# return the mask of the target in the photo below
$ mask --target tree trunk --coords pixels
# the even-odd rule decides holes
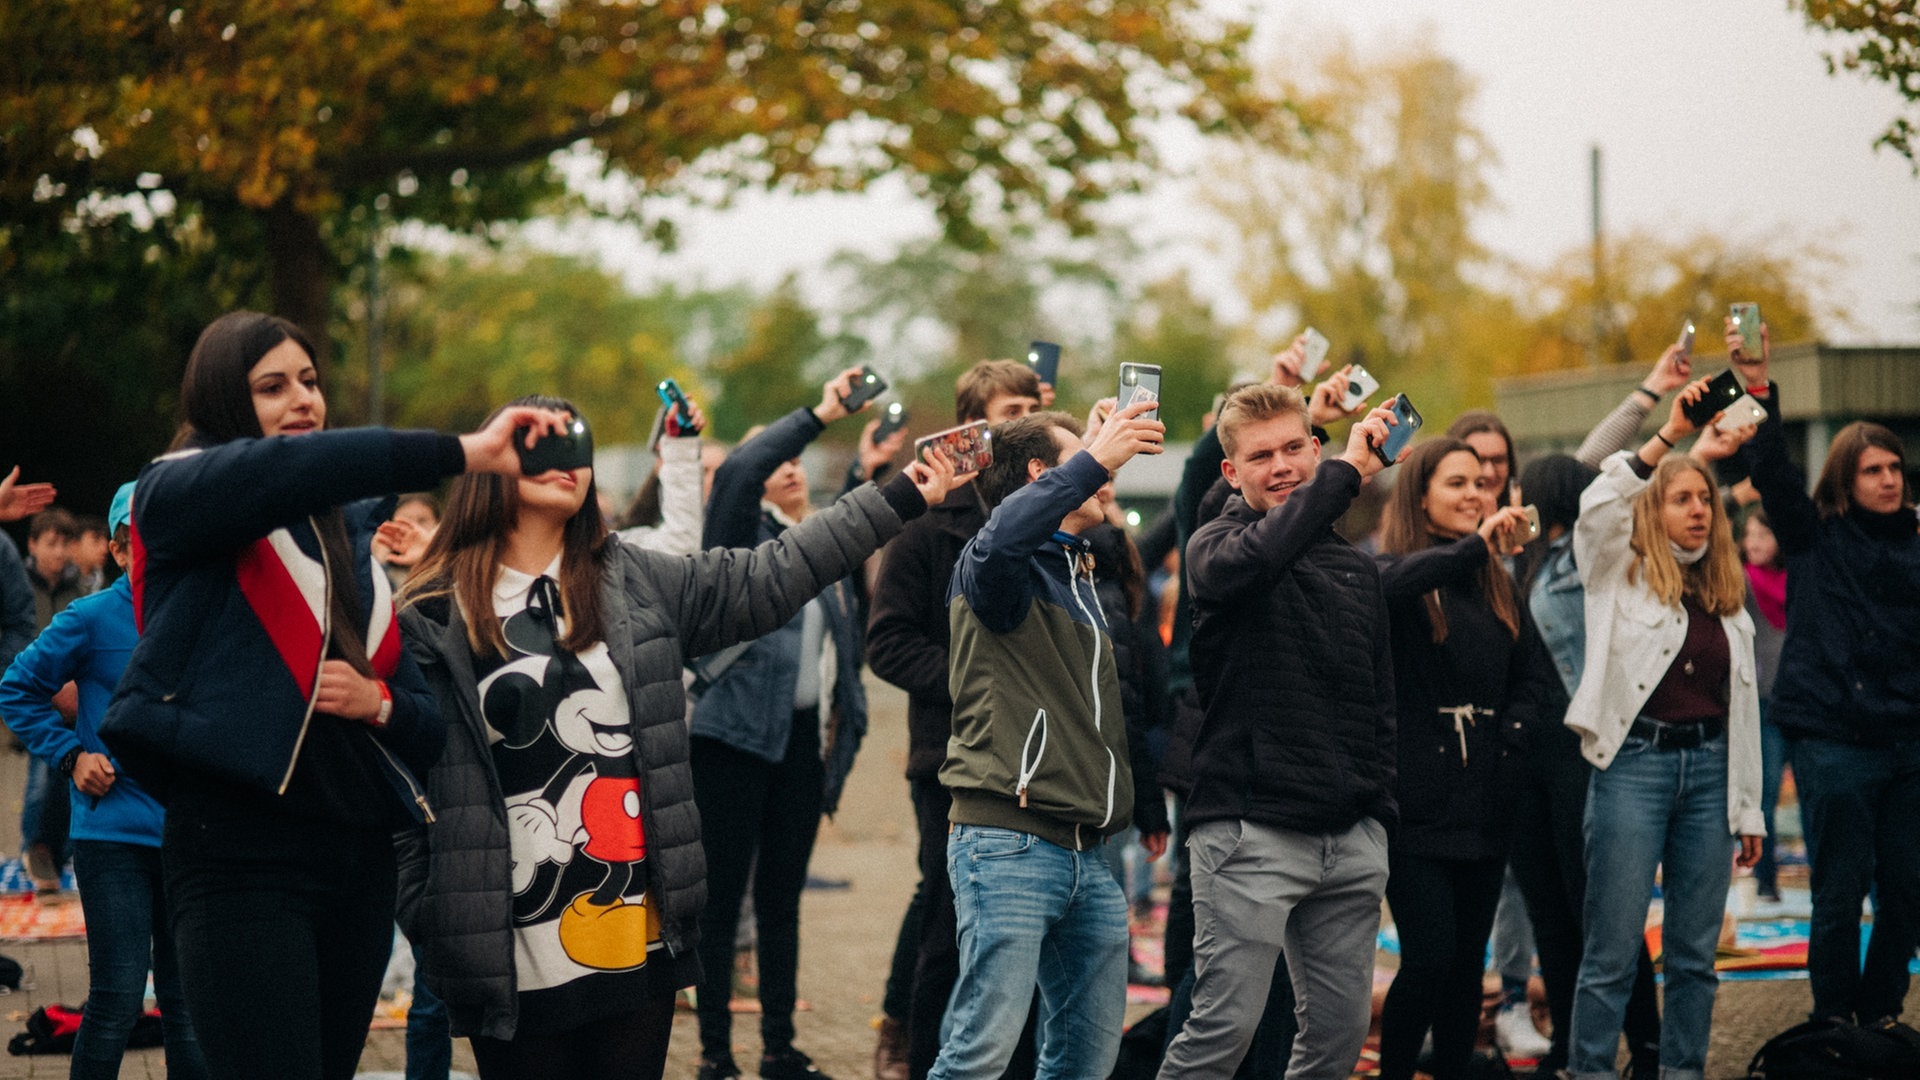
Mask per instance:
[[[321,235],[318,218],[296,208],[290,199],[284,199],[262,212],[270,270],[270,283],[273,313],[289,319],[305,332],[316,350],[318,360],[324,363],[332,353],[329,332],[331,289],[335,264]]]

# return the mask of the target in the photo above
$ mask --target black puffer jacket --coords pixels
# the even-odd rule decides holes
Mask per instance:
[[[848,574],[925,507],[903,475],[882,491],[865,486],[756,549],[712,549],[693,556],[669,556],[612,541],[602,585],[606,643],[627,692],[642,783],[649,891],[661,914],[662,940],[675,956],[693,951],[706,888],[699,814],[693,800],[681,671],[687,657],[710,653],[781,627],[824,587]],[[426,602],[401,612],[403,632],[448,720],[446,751],[427,777],[437,822],[396,835],[399,858],[399,921],[408,938],[421,948],[428,985],[447,1002],[454,1034],[512,1039],[517,1027],[508,821],[477,699],[470,646],[455,605]]]
[[[1190,659],[1205,716],[1194,749],[1195,784],[1186,810],[1190,824],[1233,818],[1314,834],[1341,833],[1366,816],[1395,828],[1395,695],[1386,606],[1375,562],[1332,531],[1360,488],[1360,474],[1345,462],[1328,461],[1280,507],[1261,515],[1235,495],[1217,518],[1196,530],[1186,551],[1196,617]]]

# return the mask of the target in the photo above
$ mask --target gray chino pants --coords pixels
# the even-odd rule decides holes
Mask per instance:
[[[1278,952],[1284,949],[1295,992],[1299,1028],[1287,1072],[1288,1080],[1344,1080],[1354,1067],[1370,1024],[1373,960],[1388,869],[1386,832],[1380,823],[1367,817],[1340,834],[1313,835],[1242,821],[1210,821],[1195,828],[1189,838],[1195,915],[1193,1012],[1165,1055],[1159,1080],[1231,1076],[1246,1053],[1264,1009]]]

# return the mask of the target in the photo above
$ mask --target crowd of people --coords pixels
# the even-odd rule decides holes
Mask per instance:
[[[152,970],[171,1076],[345,1078],[354,1074],[399,922],[417,962],[408,1075],[445,1077],[452,1037],[468,1038],[482,1078],[661,1077],[679,993],[695,990],[701,1080],[731,1080],[736,943],[753,941],[765,1080],[823,1076],[796,1041],[801,899],[821,818],[834,812],[869,725],[864,669],[905,691],[919,884],[902,918],[883,996],[875,1078],[1109,1077],[1119,1053],[1130,969],[1131,862],[1173,856],[1164,978],[1171,991],[1160,1077],[1347,1077],[1373,1021],[1373,966],[1384,901],[1402,954],[1379,1016],[1381,1077],[1473,1075],[1488,941],[1520,926],[1519,984],[1536,952],[1552,1027],[1537,1049],[1541,1077],[1702,1077],[1716,992],[1715,949],[1736,864],[1777,896],[1772,809],[1791,761],[1812,868],[1811,1015],[1881,1029],[1898,1023],[1920,920],[1920,538],[1901,440],[1865,421],[1840,430],[1811,489],[1789,454],[1766,343],[1726,329],[1731,366],[1765,422],[1702,411],[1709,384],[1675,345],[1574,453],[1521,461],[1498,415],[1472,412],[1389,458],[1407,413],[1351,393],[1348,367],[1307,385],[1305,334],[1216,404],[1163,521],[1131,532],[1111,486],[1131,458],[1166,451],[1157,398],[1100,398],[1082,418],[1054,409],[1055,388],[1019,361],[981,360],[955,383],[954,420],[991,425],[992,460],[973,473],[938,445],[908,455],[906,430],[868,421],[835,500],[816,507],[801,452],[830,426],[868,410],[853,368],[727,451],[701,438],[706,418],[689,402],[665,408],[647,481],[618,516],[596,486],[586,416],[560,396],[520,397],[465,434],[331,427],[315,349],[288,321],[239,311],[210,324],[187,359],[178,436],[92,520],[56,507],[51,484],[0,480],[0,521],[28,520],[28,558],[0,537],[0,715],[32,755],[22,849],[37,894],[56,900],[69,856],[89,929],[90,990],[71,1075],[114,1077]],[[1644,931],[1657,881],[1663,908],[1661,1009]],[[1342,535],[1365,503],[1381,510],[1366,536]],[[1862,959],[1860,908],[1871,892],[1877,918]]]

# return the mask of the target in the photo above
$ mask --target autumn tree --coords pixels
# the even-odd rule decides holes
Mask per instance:
[[[1905,102],[1906,114],[1895,117],[1875,144],[1890,147],[1908,159],[1920,174],[1920,87],[1920,12],[1912,1],[1890,3],[1885,0],[1790,0],[1790,6],[1800,7],[1811,26],[1846,40],[1846,45],[1825,57],[1829,73],[1847,70],[1890,84]]]
[[[1249,26],[1206,13],[1200,0],[1132,0],[1117,4],[938,3],[931,0],[602,0],[434,0],[298,0],[277,4],[176,6],[136,0],[51,0],[0,9],[0,116],[0,222],[19,208],[55,206],[84,228],[83,208],[158,187],[180,203],[253,219],[222,239],[264,257],[272,306],[325,339],[331,286],[358,251],[340,235],[351,211],[383,203],[392,217],[477,230],[551,209],[565,194],[551,155],[571,147],[593,154],[605,174],[628,180],[636,197],[593,209],[638,216],[639,196],[676,192],[717,199],[738,188],[855,189],[882,175],[901,174],[962,240],[995,214],[1035,215],[1084,225],[1083,206],[1107,193],[1137,188],[1155,165],[1148,127],[1176,115],[1209,132],[1258,125],[1264,112],[1248,89],[1242,57]]]
[[[1225,390],[1232,379],[1232,329],[1217,317],[1210,302],[1196,293],[1186,275],[1177,275],[1146,285],[1118,329],[1114,345],[1114,361],[1158,364],[1163,370],[1161,415],[1171,439],[1193,439],[1201,434],[1203,416],[1211,409],[1213,396]]]

